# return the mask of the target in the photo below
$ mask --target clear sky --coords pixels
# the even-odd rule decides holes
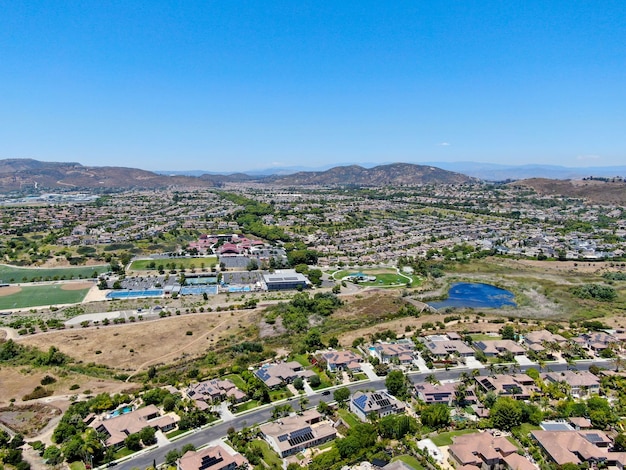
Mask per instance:
[[[471,161],[516,164],[536,163],[575,166],[626,165],[626,1],[578,0],[459,1],[455,0],[210,1],[0,0],[0,158],[32,158],[48,161],[76,161],[86,165],[132,166],[151,170],[183,170],[236,171],[295,165],[313,167],[336,163],[382,162]]]

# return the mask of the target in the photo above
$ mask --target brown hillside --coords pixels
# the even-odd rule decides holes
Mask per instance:
[[[580,180],[561,180],[538,178],[533,178],[509,183],[514,186],[531,188],[541,195],[559,195],[564,197],[579,198],[592,202],[606,204],[626,205],[626,182],[620,181]]]

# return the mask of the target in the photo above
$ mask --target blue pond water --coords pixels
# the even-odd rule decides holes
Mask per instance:
[[[500,308],[506,306],[516,306],[513,293],[509,291],[492,285],[479,283],[455,283],[450,288],[447,299],[442,301],[428,303],[433,307],[440,309],[448,307],[463,308]]]

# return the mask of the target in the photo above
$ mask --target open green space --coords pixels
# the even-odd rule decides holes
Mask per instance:
[[[234,410],[235,413],[238,413],[250,410],[259,406],[260,406],[260,403],[256,400],[250,400],[236,406]]]
[[[265,463],[271,468],[282,468],[282,460],[279,456],[274,450],[270,448],[269,444],[265,441],[261,440],[256,440],[250,443],[250,447],[260,449],[262,453],[262,458]]]
[[[225,376],[224,375],[223,379],[232,381],[235,385],[237,387],[241,390],[245,390],[247,386],[245,381],[237,374],[230,374]]]
[[[395,269],[375,269],[373,270],[365,269],[358,271],[343,270],[335,272],[333,276],[334,280],[341,280],[347,276],[360,272],[366,275],[376,276],[376,280],[371,282],[360,282],[357,284],[364,286],[391,287],[405,286],[410,279],[412,288],[421,283],[421,277],[405,274],[398,274]]]
[[[431,436],[431,440],[438,446],[442,446],[451,445],[453,442],[453,437],[465,434],[475,433],[478,431],[474,429],[467,429],[463,430],[459,430],[437,434],[436,436]]]
[[[102,265],[77,267],[55,268],[29,268],[6,265],[0,265],[0,281],[4,283],[18,283],[38,281],[55,280],[88,279],[93,278],[95,273],[96,277],[101,274],[110,270],[110,265]]]
[[[349,410],[340,408],[337,411],[338,414],[348,426],[352,427],[360,423],[361,421],[352,413]]]
[[[400,460],[416,470],[423,470],[423,467],[424,468],[416,458],[410,455],[401,455],[393,458],[392,461]]]
[[[0,296],[0,310],[16,309],[51,305],[80,303],[85,297],[90,288],[86,288],[77,290],[62,290],[62,284],[55,284],[51,285],[29,286],[22,286],[20,291],[6,296]]]
[[[171,258],[149,259],[133,260],[130,266],[130,270],[140,271],[141,270],[156,270],[161,264],[166,270],[171,268],[172,264],[175,265],[175,269],[192,269],[201,270],[203,266],[210,269],[213,266],[217,264],[217,256],[208,256],[210,257]]]
[[[472,334],[470,335],[471,337],[473,342],[484,341],[488,341],[501,340],[501,336],[497,335],[483,334]]]

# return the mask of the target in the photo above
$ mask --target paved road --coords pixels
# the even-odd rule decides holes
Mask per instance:
[[[271,419],[271,414],[276,402],[270,406],[252,410],[229,421],[221,423],[199,430],[165,446],[136,454],[130,459],[117,465],[120,470],[138,469],[143,470],[151,466],[154,460],[158,464],[163,463],[168,452],[175,449],[179,450],[186,444],[190,443],[199,447],[209,442],[220,438],[226,435],[228,429],[232,427],[236,430],[263,423]],[[432,374],[440,381],[458,379],[463,372],[471,372],[469,368],[457,368],[446,371],[435,371],[424,373],[410,373],[409,378],[414,383],[424,382],[427,377]],[[352,393],[359,390],[381,390],[385,388],[385,378],[346,385]],[[319,393],[307,397],[309,407],[317,407],[320,401],[333,402],[332,393],[325,396]],[[606,367],[610,365],[609,361],[578,361],[575,367],[579,370],[587,370],[592,363],[602,367]],[[555,372],[563,371],[569,369],[566,363],[548,364],[549,369]],[[294,397],[287,402],[291,402],[294,409],[299,409],[298,397]],[[489,371],[485,369],[478,369],[481,375],[489,375]],[[522,372],[534,366],[521,366]]]

